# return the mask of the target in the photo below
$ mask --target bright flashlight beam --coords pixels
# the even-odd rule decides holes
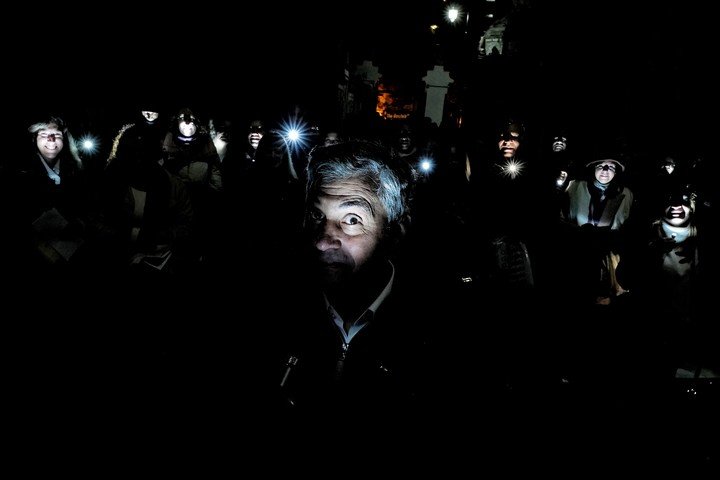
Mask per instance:
[[[424,173],[428,173],[432,170],[433,166],[433,163],[431,159],[425,158],[421,159],[419,164],[420,170]]]
[[[286,142],[286,147],[289,147],[288,142],[295,148],[301,149],[307,146],[309,142],[309,130],[307,124],[300,119],[294,118],[289,120],[281,122],[279,133],[283,141]]]
[[[446,15],[448,20],[452,23],[454,23],[459,18],[460,14],[460,9],[456,6],[449,6],[446,11]]]
[[[98,142],[91,134],[87,134],[80,138],[79,144],[83,151],[89,154],[93,154],[97,151],[98,147]]]
[[[516,178],[522,173],[525,166],[524,162],[518,161],[511,159],[506,162],[501,168],[502,174],[511,178],[512,179]]]

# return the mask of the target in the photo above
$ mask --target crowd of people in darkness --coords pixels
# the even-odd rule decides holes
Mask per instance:
[[[18,154],[1,160],[0,185],[5,221],[2,246],[7,312],[32,312],[32,325],[19,325],[15,349],[24,360],[16,379],[24,393],[18,403],[35,408],[46,390],[77,417],[93,416],[110,429],[146,428],[149,420],[172,432],[179,414],[188,431],[209,432],[222,426],[282,419],[286,433],[322,429],[340,441],[346,432],[412,432],[413,441],[430,448],[453,428],[507,433],[538,424],[576,437],[608,420],[615,428],[651,402],[670,412],[688,396],[674,389],[678,382],[717,378],[720,371],[720,336],[713,301],[718,259],[717,166],[700,150],[665,151],[649,144],[642,155],[613,138],[596,138],[586,150],[574,149],[571,125],[557,128],[509,116],[495,119],[496,128],[430,128],[426,123],[406,121],[356,131],[300,112],[291,118],[266,118],[256,112],[242,118],[148,102],[137,105],[134,118],[121,119],[99,153],[86,154],[63,115],[41,115],[26,127]],[[706,444],[686,440],[655,445],[662,452],[709,458]],[[123,405],[112,417],[107,408]],[[91,392],[92,401],[77,403]]]

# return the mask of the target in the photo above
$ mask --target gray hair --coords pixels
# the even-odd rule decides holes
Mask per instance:
[[[401,171],[394,168],[392,160],[387,149],[372,143],[360,141],[350,141],[342,143],[316,147],[311,151],[307,171],[306,200],[310,201],[327,184],[350,179],[356,179],[366,185],[376,194],[386,213],[388,223],[402,225],[408,218],[409,201],[408,182],[403,180]]]

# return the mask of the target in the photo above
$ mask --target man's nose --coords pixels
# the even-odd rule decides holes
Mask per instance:
[[[318,250],[323,251],[340,248],[342,243],[339,234],[340,232],[338,228],[327,221],[321,228],[315,245]]]

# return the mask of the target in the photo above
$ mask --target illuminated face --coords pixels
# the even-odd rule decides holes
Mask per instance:
[[[37,134],[36,141],[37,149],[46,161],[52,163],[63,149],[64,143],[63,133],[56,126],[51,124],[45,129],[40,130]]]
[[[498,142],[498,147],[504,158],[509,159],[514,157],[520,145],[519,134],[515,132],[510,132],[510,133],[503,135]]]
[[[398,140],[398,144],[401,152],[409,152],[412,148],[412,139],[409,133],[405,132],[406,133],[402,133]]]
[[[263,136],[262,132],[258,130],[251,130],[248,136],[248,141],[251,146],[253,149],[257,149],[261,140]]]
[[[615,162],[606,161],[599,164],[595,165],[595,170],[594,174],[597,181],[604,185],[610,183],[613,179],[616,173],[617,166]]]
[[[561,152],[567,149],[567,145],[565,137],[555,137],[553,141],[552,148],[553,152]]]
[[[669,225],[676,227],[686,227],[690,223],[692,211],[690,208],[692,201],[689,195],[682,194],[684,195],[673,195],[666,204],[665,213],[663,216],[663,221]]]
[[[141,111],[142,116],[143,116],[148,123],[152,123],[158,119],[159,117],[159,112],[149,111]]]
[[[315,250],[317,254],[323,279],[327,284],[338,284],[351,277],[366,266],[376,252],[381,240],[386,218],[385,211],[375,193],[360,181],[351,179],[324,186],[307,213],[306,224],[312,231]]]
[[[194,121],[187,122],[182,119],[179,123],[179,130],[182,135],[186,137],[191,137],[196,133],[197,129],[196,125],[195,125]]]
[[[327,146],[336,144],[340,142],[340,139],[338,133],[336,132],[331,131],[326,134],[324,141],[324,145]]]
[[[691,211],[690,207],[684,204],[686,202],[676,201],[672,204],[678,203],[680,205],[672,205],[667,207],[664,213],[664,222],[675,227],[685,227],[690,223],[691,217]]]

